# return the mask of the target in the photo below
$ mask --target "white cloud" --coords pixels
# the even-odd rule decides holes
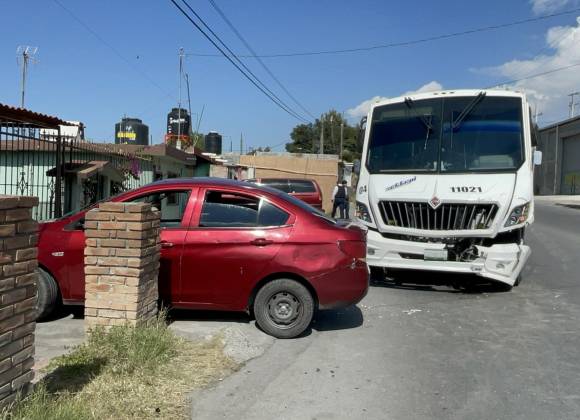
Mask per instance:
[[[368,114],[371,106],[375,103],[389,98],[390,97],[379,96],[375,96],[362,102],[356,106],[347,110],[346,113],[350,118],[355,119],[359,119]],[[412,95],[418,93],[422,93],[436,91],[442,89],[442,85],[436,81],[432,81],[417,89],[417,90],[405,92],[400,96],[405,96]]]
[[[531,6],[532,4],[532,9],[535,14],[541,14],[553,12],[562,8],[567,5],[573,3],[577,2],[574,0],[530,0]]]
[[[580,16],[576,26],[556,27],[549,29],[546,35],[546,42],[552,52],[548,54],[542,54],[527,60],[521,60],[515,59],[492,68],[486,71],[509,80],[521,79],[533,75],[580,63]],[[539,122],[559,119],[568,115],[568,94],[580,90],[580,67],[573,67],[569,69],[519,81],[508,86],[513,89],[525,91],[533,107],[537,107],[543,114]]]
[[[402,94],[401,96],[408,96],[420,93],[424,93],[438,91],[443,89],[443,87],[439,82],[435,81],[432,81],[422,86],[416,90],[408,91]]]

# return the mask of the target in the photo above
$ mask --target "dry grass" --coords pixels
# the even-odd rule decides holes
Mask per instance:
[[[191,390],[203,387],[229,374],[237,368],[236,364],[223,354],[223,343],[220,337],[201,342],[190,342],[173,334],[162,318],[151,326],[138,328],[118,327],[107,333],[103,331],[94,331],[87,343],[76,348],[69,354],[56,359],[49,366],[50,372],[38,385],[31,395],[0,414],[0,418],[13,420],[24,419],[31,420],[72,419],[168,419],[189,418],[187,398]]]

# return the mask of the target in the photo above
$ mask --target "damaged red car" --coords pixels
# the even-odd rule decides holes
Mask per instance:
[[[280,338],[298,337],[310,324],[315,310],[340,307],[357,303],[365,296],[368,286],[365,233],[358,228],[338,225],[334,220],[297,199],[274,189],[236,181],[196,178],[163,180],[116,196],[110,201],[125,202],[150,202],[161,211],[161,261],[159,284],[161,299],[172,307],[184,308],[252,312],[260,328],[267,333]],[[40,317],[45,317],[59,304],[82,304],[84,300],[84,210],[40,225],[39,258],[40,273],[38,305]]]

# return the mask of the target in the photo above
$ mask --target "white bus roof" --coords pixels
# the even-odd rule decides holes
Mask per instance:
[[[449,97],[472,96],[477,96],[481,91],[485,92],[487,96],[519,97],[525,100],[525,95],[523,92],[497,89],[459,89],[455,90],[445,90],[412,94],[381,100],[372,104],[371,110],[376,107],[396,103],[403,102],[407,97],[414,101],[439,97]]]

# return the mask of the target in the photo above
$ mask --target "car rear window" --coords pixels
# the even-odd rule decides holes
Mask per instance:
[[[289,181],[290,187],[290,192],[295,193],[313,193],[317,192],[316,187],[315,187],[313,182],[308,180],[291,180]]]
[[[293,205],[298,207],[322,219],[331,224],[336,225],[336,221],[332,218],[328,216],[323,212],[311,206],[303,201],[299,199],[294,196],[286,194],[280,194],[279,190],[273,189],[268,186],[262,188],[276,195],[281,199],[290,203]]]
[[[259,183],[257,184],[261,185],[265,185],[287,193],[291,192],[289,187],[288,180],[284,179],[261,179]]]

